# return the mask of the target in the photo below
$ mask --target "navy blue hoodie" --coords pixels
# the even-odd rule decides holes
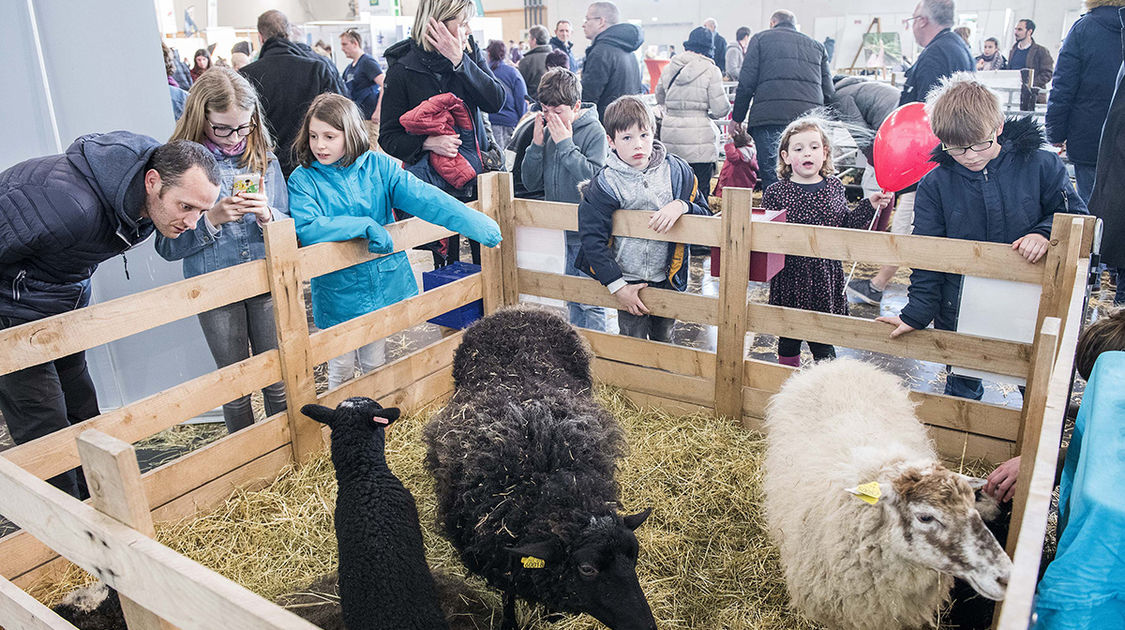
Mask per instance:
[[[86,306],[89,300],[89,279],[99,263],[121,253],[145,240],[154,230],[153,224],[139,215],[145,204],[144,171],[152,153],[161,144],[150,137],[123,131],[79,137],[63,154],[25,160],[0,173],[0,316],[34,320]]]
[[[1041,149],[1043,142],[1041,127],[1030,117],[1007,120],[1000,138],[1001,151],[981,172],[973,172],[960,165],[939,147],[934,149],[932,160],[940,165],[922,179],[917,188],[913,234],[1010,244],[1024,235],[1036,232],[1049,239],[1054,213],[1087,214],[1086,206],[1077,194],[1061,160],[1054,152]],[[917,269],[912,272],[908,303],[899,314],[902,321],[915,329],[926,328],[932,320],[938,329],[955,330],[961,287],[961,275]]]

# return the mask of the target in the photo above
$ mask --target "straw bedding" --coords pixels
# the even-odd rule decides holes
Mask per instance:
[[[619,472],[623,501],[628,512],[654,505],[654,515],[637,531],[642,549],[637,572],[661,629],[800,629],[816,627],[789,610],[776,552],[766,539],[760,506],[760,463],[765,446],[761,435],[703,415],[675,416],[654,409],[639,409],[615,389],[601,388],[597,396],[620,420],[627,432],[631,452]],[[332,520],[336,480],[327,452],[299,469],[286,469],[274,483],[259,491],[237,493],[217,510],[183,522],[158,526],[159,541],[270,599],[303,588],[336,568],[336,548]],[[387,446],[388,464],[417,498],[429,566],[456,576],[466,575],[452,547],[438,535],[434,523],[435,504],[432,482],[424,469],[421,430],[433,409],[401,419],[391,430]],[[603,626],[589,617],[568,617],[554,624],[544,620],[541,611],[522,609],[519,617],[528,630],[592,630]],[[500,596],[475,578],[468,578],[467,586],[499,616]],[[87,578],[76,570],[39,597],[50,602]]]

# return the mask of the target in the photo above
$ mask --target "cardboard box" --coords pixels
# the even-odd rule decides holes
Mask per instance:
[[[750,280],[756,282],[767,282],[784,267],[785,255],[779,253],[751,252],[750,261]],[[786,211],[768,210],[756,208],[752,210],[752,221],[757,222],[763,221],[786,222]],[[711,276],[720,277],[720,248],[711,247]]]
[[[430,290],[480,272],[481,266],[458,261],[447,266],[431,271],[422,273],[423,283],[423,290]],[[434,324],[457,329],[463,329],[483,317],[483,300],[476,300],[432,319],[428,321]]]

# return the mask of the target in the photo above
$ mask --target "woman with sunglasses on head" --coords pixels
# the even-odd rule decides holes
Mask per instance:
[[[200,76],[191,88],[184,109],[170,140],[189,140],[204,145],[216,157],[222,177],[220,196],[213,207],[204,213],[194,228],[173,239],[157,235],[156,250],[166,260],[182,260],[185,279],[265,257],[262,226],[270,221],[287,218],[288,192],[278,161],[271,149],[271,136],[265,125],[259,96],[245,78],[231,68],[217,67]],[[222,368],[257,354],[276,348],[276,337],[271,298],[268,293],[199,314],[199,320],[209,347],[218,367]],[[224,419],[230,433],[251,425],[255,419],[248,395],[223,405]],[[287,408],[283,383],[276,383],[263,388],[267,417]]]

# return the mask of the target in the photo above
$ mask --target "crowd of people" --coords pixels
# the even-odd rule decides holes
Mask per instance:
[[[1122,61],[1121,19],[1113,0],[1094,2],[1063,43],[1056,69],[1049,52],[1034,41],[1035,22],[1021,19],[1007,59],[990,38],[976,60],[954,27],[955,0],[920,0],[908,22],[921,51],[900,88],[861,77],[832,75],[825,46],[800,32],[793,12],[777,10],[762,31],[738,26],[729,44],[713,18],[692,29],[655,84],[655,109],[644,98],[638,51],[645,35],[608,0],[590,3],[581,25],[590,44],[581,59],[575,54],[570,21],[530,27],[524,47],[491,40],[483,51],[468,30],[473,0],[421,0],[410,37],[385,49],[386,69],[366,50],[361,33],[348,29],[338,42],[348,64],[341,74],[328,58],[290,37],[291,25],[279,10],[258,17],[259,53],[238,44],[239,70],[212,62],[212,50],[197,50],[190,68],[165,46],[166,71],[178,123],[167,143],[126,131],[83,136],[62,154],[25,161],[0,174],[0,326],[9,327],[83,307],[90,299],[90,276],[98,263],[123,252],[156,231],[156,250],[190,277],[265,257],[262,225],[292,217],[302,244],[364,238],[374,254],[394,251],[385,225],[413,214],[466,236],[474,256],[501,241],[496,223],[464,205],[476,197],[476,174],[506,168],[504,149],[513,153],[517,194],[578,205],[578,231],[566,233],[566,274],[597,279],[616,300],[620,334],[668,342],[675,320],[651,314],[640,294],[645,287],[685,290],[691,246],[637,238],[610,238],[615,210],[649,210],[651,230],[666,234],[684,214],[709,215],[716,161],[726,156],[714,194],[729,186],[761,187],[763,207],[787,210],[789,223],[867,228],[876,214],[894,207],[891,232],[1008,243],[1031,264],[1044,257],[1055,212],[1085,213],[1088,201],[1107,222],[1107,242],[1122,243],[1119,180],[1106,175],[1123,162],[1118,142],[1100,142],[1101,133],[1120,129],[1124,108],[1114,91]],[[834,169],[830,126],[841,120],[873,132],[897,106],[924,101],[940,144],[932,154],[938,167],[915,186],[894,192],[870,188],[853,208]],[[82,353],[0,377],[0,410],[17,444],[97,415],[98,405]],[[417,291],[407,256],[401,252],[313,279],[312,306],[317,327],[329,327],[404,299]],[[268,294],[204,313],[198,319],[219,368],[276,347]],[[791,256],[770,284],[770,304],[847,315],[840,262]],[[916,269],[902,314],[881,318],[894,338],[929,325],[955,330],[961,277]],[[1046,107],[1047,137],[1031,117],[1006,118],[998,97],[972,75],[976,70],[1034,67],[1035,85],[1054,79]],[[329,362],[330,387],[384,363],[384,343],[380,340]],[[876,305],[896,269],[886,266],[873,278],[847,284],[847,294]],[[571,322],[604,331],[605,308],[569,303]],[[248,396],[223,405],[230,432],[253,423]],[[949,374],[945,393],[980,399],[981,381]],[[436,267],[460,260],[457,237],[429,245]],[[802,339],[781,338],[776,348],[780,364],[799,366]],[[263,389],[268,414],[286,408],[281,383]],[[1079,184],[1076,190],[1059,155],[1042,147],[1047,139],[1068,151]],[[51,481],[77,495],[80,481],[72,471]],[[815,361],[836,356],[832,345],[808,342]],[[1105,251],[1110,267],[1125,267],[1125,251],[1118,245]],[[870,133],[858,142],[871,163]],[[732,104],[723,79],[738,81]],[[728,135],[716,123],[731,116]]]

